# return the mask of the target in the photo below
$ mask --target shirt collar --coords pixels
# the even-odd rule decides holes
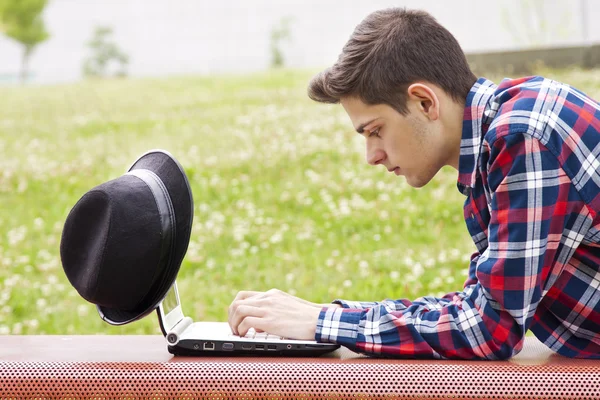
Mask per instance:
[[[497,87],[494,83],[484,78],[479,78],[471,89],[467,97],[464,111],[461,143],[459,161],[459,166],[458,187],[461,192],[466,195],[470,194],[470,190],[475,184],[477,167],[482,139],[493,117],[489,111],[491,111],[490,106]]]

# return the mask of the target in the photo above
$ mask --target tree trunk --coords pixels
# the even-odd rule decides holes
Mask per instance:
[[[32,48],[29,46],[24,46],[24,50],[22,54],[21,62],[20,81],[21,85],[24,85],[26,82],[28,74],[28,68],[29,58],[31,54]]]

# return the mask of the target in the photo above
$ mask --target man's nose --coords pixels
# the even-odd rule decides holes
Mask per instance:
[[[367,146],[367,152],[366,157],[368,164],[373,165],[377,165],[383,163],[386,159],[386,154],[383,150],[379,149],[369,149]]]

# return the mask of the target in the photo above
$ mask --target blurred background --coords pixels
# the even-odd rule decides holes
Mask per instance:
[[[21,8],[34,3],[46,4],[43,10],[43,19],[47,36],[32,48],[29,63],[29,81],[37,83],[71,82],[79,79],[85,74],[84,63],[98,51],[91,42],[101,37],[117,46],[118,51],[111,60],[111,67],[134,77],[260,71],[272,66],[278,49],[283,63],[292,68],[320,67],[332,63],[355,26],[370,12],[377,9],[398,6],[426,9],[456,36],[465,51],[470,53],[589,45],[600,40],[600,25],[593,23],[600,10],[600,3],[587,0],[506,0],[501,2],[468,0],[455,0],[451,6],[443,0],[424,2],[413,0],[404,1],[382,0],[369,1],[349,0],[342,3],[331,0],[290,0],[284,1],[262,0],[229,0],[222,2],[195,0],[55,0],[41,1],[23,0]],[[9,37],[0,37],[0,82],[18,82],[23,46]],[[111,33],[99,34],[97,29],[108,29]],[[121,69],[119,54],[126,56]]]
[[[416,190],[382,168],[369,168],[364,161],[364,144],[339,105],[314,104],[305,94],[312,75],[333,63],[356,25],[373,10],[395,6],[426,9],[451,31],[462,45],[475,72],[498,82],[505,77],[538,73],[573,85],[595,98],[600,98],[600,24],[600,3],[587,0],[441,1],[226,0],[219,2],[189,0],[0,0],[0,334],[83,334],[160,333],[154,314],[127,326],[113,327],[101,322],[94,306],[83,300],[66,279],[60,260],[59,247],[63,225],[71,208],[88,189],[122,175],[136,158],[151,148],[167,149],[182,163],[190,180],[195,202],[192,238],[177,279],[185,313],[195,320],[227,320],[227,308],[238,291],[278,288],[321,304],[337,298],[371,301],[447,294],[462,289],[474,246],[464,224],[462,207],[465,197],[456,190],[456,171],[445,167],[427,187]]]

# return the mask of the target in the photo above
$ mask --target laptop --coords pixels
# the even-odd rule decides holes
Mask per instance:
[[[157,310],[160,327],[163,334],[166,338],[168,351],[175,355],[198,356],[224,355],[228,356],[241,355],[259,355],[272,356],[276,355],[291,356],[316,356],[336,350],[340,345],[328,343],[320,343],[315,341],[287,339],[265,333],[258,333],[252,329],[243,337],[232,334],[228,322],[194,322],[191,318],[184,315],[175,281],[163,300],[159,305]]]

